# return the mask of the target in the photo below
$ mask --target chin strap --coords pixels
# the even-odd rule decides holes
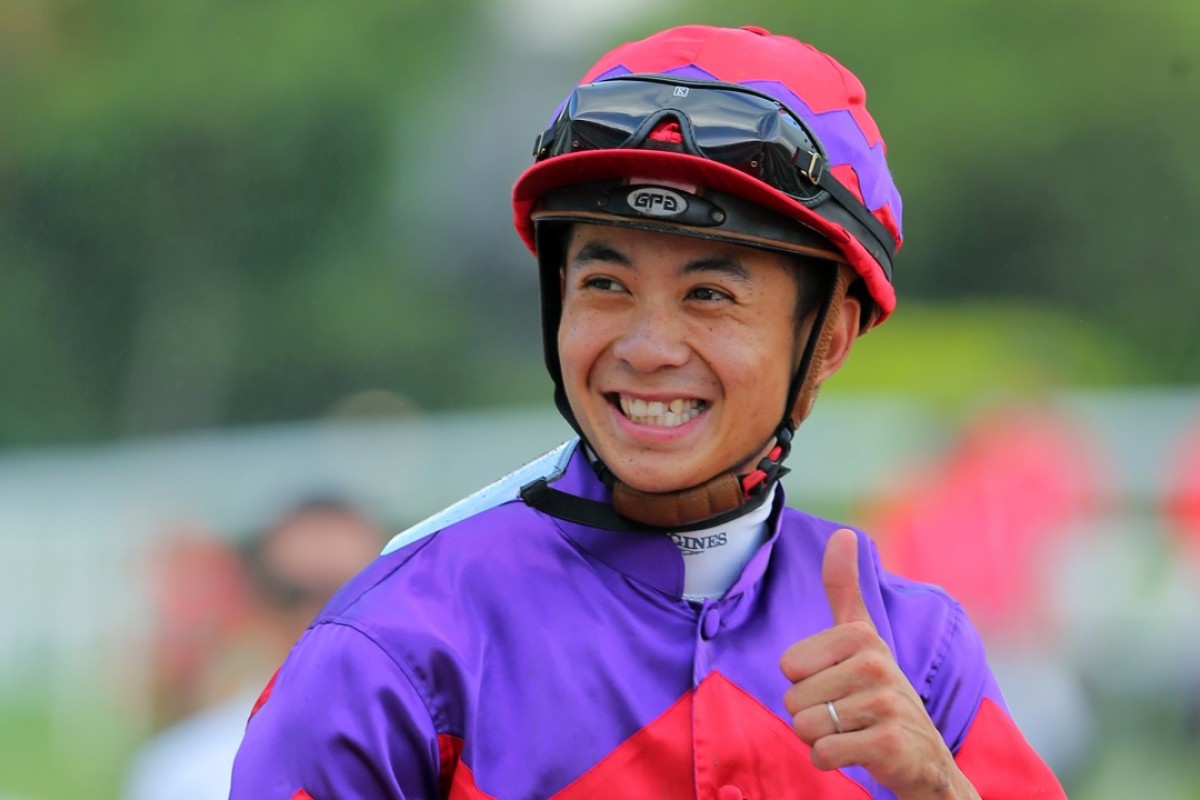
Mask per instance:
[[[680,490],[661,493],[650,493],[635,489],[615,479],[612,488],[612,506],[621,516],[648,525],[676,530],[690,526],[718,524],[722,519],[735,517],[757,505],[755,501],[766,495],[769,488],[788,471],[781,463],[790,450],[792,431],[786,424],[777,432],[775,445],[752,472],[740,477],[731,472],[722,473],[700,485]]]
[[[800,386],[793,382],[791,410],[775,434],[775,445],[754,471],[740,477],[731,472],[722,473],[700,485],[672,492],[650,493],[629,487],[613,477],[612,506],[621,517],[650,526],[679,530],[692,526],[718,524],[722,519],[735,517],[757,505],[770,487],[788,471],[781,464],[790,452],[793,434],[798,426],[811,413],[819,388],[819,377],[852,276],[849,270],[839,266],[833,270],[832,286],[814,324],[815,332],[810,337],[796,374]]]

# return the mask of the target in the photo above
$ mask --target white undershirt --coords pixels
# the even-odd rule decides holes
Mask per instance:
[[[769,537],[767,521],[771,514],[776,487],[772,487],[770,496],[756,509],[728,523],[708,528],[680,533],[668,534],[679,548],[684,557],[685,574],[684,599],[696,601],[722,596],[737,579],[755,552]]]

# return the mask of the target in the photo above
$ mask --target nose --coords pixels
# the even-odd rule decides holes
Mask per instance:
[[[681,366],[687,362],[691,352],[685,337],[684,325],[677,311],[664,302],[643,302],[630,312],[623,330],[614,343],[612,349],[613,355],[639,372],[650,373],[660,369]]]

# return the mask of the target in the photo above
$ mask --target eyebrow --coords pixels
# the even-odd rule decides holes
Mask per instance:
[[[608,245],[598,242],[588,242],[580,248],[571,261],[572,264],[580,264],[593,261],[597,261],[617,264],[632,269],[633,265],[626,256]]]
[[[738,259],[721,256],[716,257],[704,258],[687,263],[682,270],[684,274],[690,274],[708,272],[718,272],[729,278],[742,282],[750,281],[750,272]]]
[[[750,272],[738,259],[723,256],[715,256],[693,260],[682,266],[681,273],[687,275],[708,272],[718,272],[732,279],[744,282],[750,280]],[[617,265],[636,271],[636,267],[627,256],[610,246],[600,242],[588,242],[580,248],[572,260],[573,266],[592,261],[599,261]]]

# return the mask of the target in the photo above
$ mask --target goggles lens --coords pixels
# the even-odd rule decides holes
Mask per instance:
[[[737,168],[790,195],[809,199],[819,192],[816,182],[808,177],[807,167],[825,160],[815,137],[780,102],[747,88],[730,84],[628,76],[576,87],[553,126],[539,140],[536,155],[539,160],[579,150],[643,147],[652,132],[665,122],[678,122],[684,151]]]

